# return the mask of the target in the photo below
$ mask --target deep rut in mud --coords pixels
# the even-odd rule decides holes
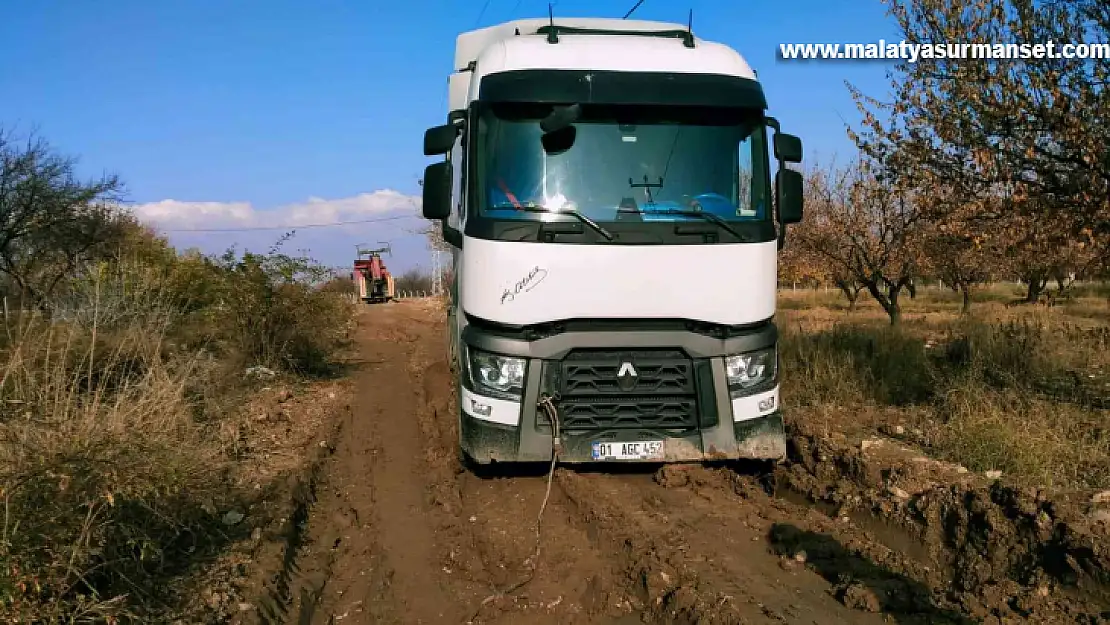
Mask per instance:
[[[600,623],[974,623],[951,597],[937,561],[921,555],[907,534],[860,519],[851,523],[801,498],[770,494],[758,473],[743,467],[651,467],[603,471],[557,469],[542,525],[542,548],[532,580],[510,596],[498,593],[527,576],[535,541],[535,519],[546,490],[546,466],[504,475],[477,474],[462,467],[457,456],[457,421],[452,376],[443,360],[444,314],[432,302],[374,306],[360,314],[359,342],[365,364],[355,377],[357,392],[351,413],[343,416],[311,483],[316,491],[302,506],[306,518],[276,579],[286,585],[270,593],[272,623]],[[1101,622],[1087,607],[1039,622]]]

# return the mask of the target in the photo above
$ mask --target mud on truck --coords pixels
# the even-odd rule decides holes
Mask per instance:
[[[666,462],[748,458],[773,460],[785,457],[776,331],[777,254],[785,242],[786,225],[802,219],[802,176],[785,165],[802,161],[801,140],[778,130],[753,69],[734,49],[695,37],[689,25],[630,20],[545,18],[514,21],[461,34],[457,39],[446,124],[425,131],[424,155],[445,157],[425,169],[423,216],[442,222],[443,237],[452,248],[451,301],[448,314],[449,356],[457,373],[460,447],[468,460],[481,464],[557,460],[561,462]],[[772,194],[771,152],[778,165]]]

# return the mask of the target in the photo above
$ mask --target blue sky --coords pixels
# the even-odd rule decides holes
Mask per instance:
[[[113,171],[126,180],[132,201],[142,206],[142,216],[166,230],[320,223],[412,209],[423,167],[431,161],[421,154],[422,130],[445,120],[446,78],[451,69],[457,33],[511,19],[546,15],[547,3],[535,0],[403,0],[264,0],[109,0],[102,2],[0,0],[0,124],[23,132],[35,128],[62,152],[79,156],[83,173]],[[776,58],[779,43],[858,42],[895,39],[896,31],[879,0],[740,2],[724,0],[645,0],[634,17],[683,22],[692,7],[697,35],[734,46],[760,74],[774,116],[806,145],[807,159],[851,152],[842,124],[859,118],[843,84],[846,79],[877,95],[885,96],[887,63],[878,61],[783,61]],[[412,220],[300,231],[294,241],[328,264],[348,264],[354,244],[394,241],[396,270],[430,262]],[[260,249],[281,232],[169,233],[175,244],[217,251],[233,243]],[[621,17],[635,0],[558,0],[555,15]]]

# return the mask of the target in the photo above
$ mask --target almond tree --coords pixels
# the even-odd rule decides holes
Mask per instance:
[[[1004,237],[1008,235],[1010,240],[1005,249],[998,256],[1026,286],[1025,303],[1045,302],[1050,304],[1069,289],[1075,280],[1082,279],[1091,275],[1107,260],[1106,250],[1081,237],[1069,238],[1060,237],[1056,233],[1067,230],[1069,223],[1052,223],[1066,221],[1062,215],[1047,217],[1034,225],[1033,218],[1020,215],[1012,215],[1001,223],[1014,222],[1019,224],[996,228]],[[1051,283],[1056,284],[1056,290],[1050,290]],[[1018,236],[1023,231],[1025,236]]]
[[[849,302],[849,312],[855,311],[861,291],[865,288],[852,274],[843,267],[833,266],[828,269],[830,283],[837,287]]]
[[[806,227],[808,222],[804,222],[793,225],[790,231],[790,238],[778,257],[778,272],[780,283],[800,283],[809,286],[827,283],[828,279],[827,272],[820,260],[809,248],[794,242],[800,235],[804,239],[805,234],[797,235],[798,231]]]
[[[799,282],[812,285],[833,285],[847,298],[849,312],[855,311],[860,293],[865,288],[843,265],[830,263],[824,255],[815,248],[814,242],[827,240],[833,246],[835,238],[843,233],[835,229],[829,229],[829,222],[825,220],[816,222],[808,219],[791,227],[789,239],[779,258],[780,278],[785,281]],[[815,184],[808,184],[806,203],[811,213],[815,205],[823,199],[814,193],[820,188]]]
[[[1004,59],[919,58],[916,63],[902,63],[890,74],[892,97],[888,104],[851,90],[865,116],[862,128],[854,137],[865,154],[884,163],[905,188],[930,189],[948,185],[962,198],[961,214],[948,225],[971,239],[993,232],[1004,232],[1019,257],[1014,259],[1031,280],[1027,299],[1035,299],[1052,273],[1051,266],[1065,261],[1044,256],[1081,249],[1091,256],[1105,258],[1110,251],[1110,97],[1110,59],[1062,59],[1062,43],[1106,42],[1110,37],[1110,4],[1102,0],[1039,1],[1033,0],[981,0],[971,3],[953,3],[946,0],[886,0],[906,40],[913,42],[1056,42],[1056,58]]]
[[[966,315],[970,312],[973,290],[991,279],[994,258],[991,247],[980,237],[968,234],[964,224],[955,221],[938,224],[933,224],[922,237],[922,245],[924,260],[931,275],[941,280],[947,286],[962,296],[961,313]]]
[[[861,286],[876,300],[887,314],[892,325],[897,325],[901,318],[900,295],[910,287],[920,267],[921,239],[928,214],[911,194],[895,186],[890,175],[873,161],[860,160],[843,169],[832,166],[808,171],[806,181],[807,220],[813,222],[810,228],[797,231],[796,243],[805,247],[828,264],[831,275],[840,277],[839,286],[852,303]]]
[[[931,204],[933,219],[923,225],[921,236],[922,269],[929,275],[942,281],[944,285],[962,296],[961,313],[967,315],[970,311],[973,291],[981,285],[989,281],[999,270],[1008,271],[1010,267],[1003,262],[1002,257],[1008,248],[1009,237],[999,235],[997,231],[979,232],[974,221],[981,204],[976,202],[967,203],[950,187],[935,187],[922,201]]]

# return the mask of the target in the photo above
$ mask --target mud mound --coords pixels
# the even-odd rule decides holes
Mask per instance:
[[[1110,617],[1110,551],[1104,528],[1093,524],[1077,504],[1064,494],[1052,499],[1044,490],[1024,489],[982,479],[899,448],[892,442],[833,440],[802,431],[792,431],[789,443],[790,464],[778,472],[779,483],[823,507],[833,518],[876,519],[899,534],[893,542],[915,541],[918,558],[927,569],[924,581],[935,589],[947,589],[945,597],[972,618],[988,622],[1011,619],[1029,619],[1042,623],[1107,622]],[[883,453],[869,453],[881,447],[893,448]]]

